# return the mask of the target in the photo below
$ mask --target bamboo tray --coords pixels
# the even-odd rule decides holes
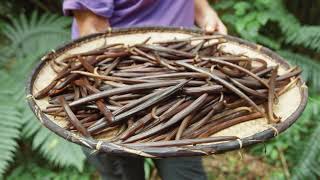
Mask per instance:
[[[191,37],[189,36],[202,34],[203,32],[198,30],[179,28],[153,27],[145,27],[143,28],[111,29],[107,32],[92,35],[75,40],[60,47],[46,54],[34,69],[27,83],[26,93],[29,105],[39,120],[44,126],[60,136],[71,142],[87,147],[91,149],[105,152],[110,154],[123,155],[135,155],[147,157],[158,158],[185,156],[198,156],[214,154],[239,149],[254,144],[261,143],[276,136],[284,131],[288,128],[296,121],[303,111],[307,102],[308,93],[307,88],[303,80],[299,78],[298,83],[284,94],[280,96],[278,104],[273,107],[275,114],[281,117],[281,122],[277,124],[268,124],[266,118],[261,118],[241,123],[237,125],[230,127],[215,134],[212,136],[237,136],[239,139],[231,141],[174,147],[168,147],[130,148],[124,144],[116,144],[108,141],[112,134],[105,134],[96,139],[90,139],[64,129],[67,123],[66,119],[59,119],[41,112],[48,104],[48,98],[36,100],[33,95],[48,84],[54,78],[55,74],[47,61],[55,59],[58,61],[68,55],[92,50],[109,43],[118,43],[133,44],[141,42],[151,36],[150,42],[155,41],[160,41]],[[223,51],[233,54],[242,54],[254,58],[258,58],[266,60],[269,65],[280,64],[279,74],[284,73],[290,66],[286,61],[273,52],[266,48],[231,36],[224,36],[227,42],[220,45]]]

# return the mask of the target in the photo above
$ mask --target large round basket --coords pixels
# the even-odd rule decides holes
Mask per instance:
[[[179,28],[149,27],[144,28],[111,29],[104,33],[96,34],[81,38],[66,44],[52,51],[45,55],[34,69],[27,83],[27,95],[28,103],[40,122],[47,128],[69,141],[89,148],[111,154],[120,155],[135,155],[147,157],[158,158],[185,156],[197,156],[214,154],[242,148],[254,144],[261,143],[267,140],[275,137],[290,127],[296,121],[303,111],[306,105],[308,95],[307,88],[303,81],[299,78],[298,83],[284,94],[280,96],[277,104],[273,107],[275,114],[281,118],[281,122],[277,124],[268,124],[266,118],[261,118],[241,123],[221,131],[211,136],[236,136],[240,139],[230,141],[173,147],[152,147],[140,149],[127,146],[124,144],[116,144],[108,141],[110,134],[103,135],[96,139],[86,138],[76,133],[68,131],[64,129],[67,123],[66,119],[58,119],[41,112],[48,104],[48,98],[37,100],[32,96],[47,85],[56,75],[52,69],[48,62],[54,59],[58,60],[72,54],[89,51],[100,47],[106,44],[117,43],[133,44],[140,43],[150,37],[152,38],[149,42],[184,38],[204,33],[198,30]],[[242,54],[254,58],[260,58],[265,60],[271,65],[280,64],[279,74],[283,73],[289,68],[289,64],[283,59],[273,52],[266,48],[231,36],[224,36],[227,42],[220,45],[223,51],[233,54]]]

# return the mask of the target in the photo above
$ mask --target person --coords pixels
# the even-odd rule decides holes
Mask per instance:
[[[91,34],[105,31],[110,27],[131,27],[154,26],[160,26],[183,27],[191,28],[196,25],[209,33],[216,31],[223,34],[227,34],[227,29],[219,18],[217,14],[206,0],[118,0],[64,0],[63,5],[63,10],[65,15],[73,16],[74,20],[72,26],[72,39]],[[109,155],[101,152],[94,154],[90,154],[90,150],[84,149],[90,163],[94,165],[105,180],[127,180],[131,179],[136,180],[144,179],[144,159],[137,157],[125,157]],[[173,158],[157,159],[153,160],[160,176],[164,180],[179,180],[196,179],[202,180],[207,178],[202,166],[202,162],[200,157],[183,157],[181,158]]]

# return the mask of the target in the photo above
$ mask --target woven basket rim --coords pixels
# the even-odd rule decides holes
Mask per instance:
[[[53,122],[43,113],[41,111],[32,95],[33,83],[39,72],[46,63],[46,61],[68,50],[81,44],[89,42],[102,37],[108,37],[118,35],[131,34],[145,32],[178,32],[192,34],[203,34],[203,31],[196,29],[183,28],[163,27],[140,27],[138,28],[120,28],[110,29],[103,33],[94,34],[68,42],[49,52],[45,53],[40,62],[35,66],[27,80],[26,87],[27,100],[30,107],[41,123],[46,127],[58,135],[67,140],[89,148],[93,150],[103,151],[110,154],[121,155],[135,155],[154,158],[157,158],[187,156],[198,156],[224,152],[239,149],[254,144],[260,143],[272,138],[283,132],[292,125],[296,121],[303,111],[307,103],[308,92],[304,81],[300,78],[298,85],[300,87],[301,99],[300,104],[296,111],[292,114],[283,122],[278,124],[272,125],[268,129],[248,137],[226,142],[217,143],[208,145],[199,145],[186,148],[187,147],[172,147],[160,148],[150,147],[142,149],[130,148],[120,144],[116,144],[104,141],[100,141],[76,135],[64,129]],[[289,64],[282,58],[267,48],[261,46],[229,35],[225,35],[226,39],[248,47],[268,56],[284,67],[289,68]]]

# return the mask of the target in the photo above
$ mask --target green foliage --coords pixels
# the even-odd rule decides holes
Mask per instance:
[[[44,2],[36,0],[32,1],[33,5],[13,2],[7,0],[0,5],[0,28],[1,32],[0,37],[1,41],[0,50],[0,81],[1,85],[0,94],[0,177],[16,159],[15,155],[21,150],[18,143],[22,139],[24,144],[28,144],[46,160],[57,167],[69,167],[65,169],[52,169],[49,165],[41,166],[35,162],[19,162],[18,166],[11,171],[8,179],[82,179],[89,179],[88,175],[81,176],[77,171],[83,169],[85,158],[79,146],[68,142],[52,133],[41,125],[36,119],[26,104],[24,90],[25,78],[41,54],[54,48],[70,38],[70,19],[50,14],[33,12],[29,18],[23,14],[18,17],[13,13],[29,12],[35,7],[39,10],[47,12],[60,6],[44,6]],[[319,57],[320,47],[320,25],[304,25],[292,14],[288,11],[282,0],[222,0],[214,6],[218,10],[231,33],[254,42],[259,43],[275,50],[281,55],[292,63],[301,66],[304,70],[303,74],[313,92],[319,92],[320,64],[312,58]],[[307,107],[303,115],[296,124],[285,133],[267,145],[266,157],[272,163],[279,163],[279,149],[284,152],[290,167],[296,166],[292,171],[293,177],[297,179],[307,179],[319,176],[317,169],[320,165],[319,157],[320,152],[319,133],[319,111],[314,111],[319,109],[320,95],[312,94]],[[145,162],[146,178],[150,177],[154,165],[148,158]],[[256,153],[261,153],[264,146],[256,146],[252,151]],[[8,16],[9,9],[17,9],[16,5],[22,7]],[[280,171],[275,177],[283,177]],[[10,24],[6,23],[10,19]],[[62,3],[60,1],[54,4]]]
[[[319,82],[320,74],[320,63],[319,63],[308,57],[304,55],[296,53],[286,50],[279,50],[278,53],[283,57],[288,60],[292,64],[300,66],[303,70],[303,76],[306,81],[308,81],[309,84],[316,89],[320,89],[320,80]]]
[[[253,3],[249,1],[240,1],[226,0],[222,1],[213,7],[225,12],[222,15],[222,19],[229,25],[228,28],[233,32],[238,34],[242,37],[248,40],[259,43],[264,44],[274,49],[278,49],[280,46],[278,39],[273,39],[266,34],[261,33],[261,30],[267,30],[263,27],[265,27],[267,23],[273,19],[274,13],[271,9],[270,5],[277,6],[273,5],[274,1],[257,1]]]
[[[21,128],[22,124],[20,111],[17,104],[17,99],[13,98],[8,98],[16,93],[19,93],[18,89],[17,89],[7,73],[2,72],[0,76],[0,82],[2,86],[7,88],[11,86],[11,91],[5,89],[1,90],[0,95],[0,137],[1,141],[0,146],[0,178],[5,171],[11,161],[12,162],[14,159],[14,155],[18,147],[17,140],[20,136],[20,132],[19,129]]]
[[[279,158],[279,151],[283,151],[290,167],[297,165],[293,170],[294,178],[299,179],[315,179],[320,176],[319,170],[320,164],[319,158],[320,150],[320,146],[318,142],[320,129],[319,118],[319,111],[314,111],[320,109],[320,96],[315,93],[319,93],[320,85],[319,81],[320,77],[320,63],[314,57],[319,57],[320,47],[320,25],[307,25],[301,24],[297,18],[287,10],[285,3],[281,0],[223,0],[213,6],[222,14],[222,18],[227,25],[231,33],[236,34],[250,41],[256,42],[275,50],[292,64],[299,65],[303,70],[303,76],[309,86],[309,91],[313,92],[306,109],[300,119],[286,132],[266,146],[266,157],[269,162],[275,164],[280,163]],[[261,155],[264,147],[262,144],[251,149],[253,153]],[[294,3],[297,5],[297,1],[289,1],[290,4]],[[282,173],[276,177],[284,177]],[[301,158],[301,152],[303,152],[303,156]]]
[[[40,55],[49,50],[54,48],[59,45],[63,42],[70,38],[70,33],[66,29],[66,27],[69,27],[71,22],[69,18],[63,17],[57,15],[47,14],[39,15],[35,10],[29,19],[23,14],[20,15],[20,17],[11,19],[11,23],[4,26],[1,33],[8,39],[9,43],[2,51],[3,52],[2,56],[8,57],[7,60],[11,60],[10,57],[23,58],[31,53],[31,52],[35,54]],[[8,63],[5,61],[1,63]]]
[[[45,13],[52,12],[50,13],[54,12],[57,13],[61,15],[62,13],[61,8],[63,0],[31,0],[27,1],[17,0],[1,0],[0,7],[0,19],[7,20],[11,17],[13,17],[17,16],[21,14],[30,14],[35,11],[38,11],[42,13],[47,12]]]
[[[21,137],[20,130],[24,124],[23,117],[23,113],[26,106],[25,102],[25,92],[20,90],[24,89],[24,84],[16,82],[23,77],[22,74],[25,73],[24,68],[18,70],[20,71],[13,72],[1,71],[0,80],[1,85],[0,96],[0,137],[1,141],[0,146],[1,159],[0,164],[0,178],[8,166],[10,162],[12,162],[14,158],[14,155],[18,148],[17,140]]]
[[[0,168],[0,174],[2,175],[8,167],[11,162],[13,162],[15,153],[19,147],[17,143],[18,139],[24,139],[24,141],[32,143],[32,149],[39,151],[42,156],[54,165],[61,167],[75,167],[80,171],[82,171],[85,159],[85,157],[79,146],[68,142],[41,126],[26,103],[24,90],[26,78],[33,66],[43,53],[69,39],[70,35],[66,27],[70,27],[70,19],[61,16],[46,14],[39,16],[36,12],[28,19],[25,15],[12,19],[12,23],[6,25],[2,32],[9,42],[6,47],[1,49],[3,60],[2,62],[6,69],[2,68],[0,79],[1,86],[0,97],[1,101],[0,108],[0,151],[1,155]]]
[[[316,121],[316,117],[320,116],[320,111],[318,110],[320,107],[320,95],[310,95],[309,102],[305,110],[302,115],[297,122],[284,133],[270,142],[265,146],[264,145],[254,146],[251,150],[254,154],[259,155],[263,154],[266,156],[270,163],[280,163],[279,158],[279,148],[286,153],[287,160],[293,165],[299,161],[299,157],[296,153],[304,150],[304,142],[311,140],[310,138],[310,133],[315,127],[319,122]],[[264,153],[264,148],[266,148]]]
[[[42,127],[38,129],[32,140],[32,148],[34,149],[38,149],[40,153],[54,165],[61,167],[66,167],[71,166],[75,167],[80,171],[82,171],[84,166],[85,156],[78,145],[72,144],[51,132],[47,129]],[[39,127],[39,123],[33,120],[36,123]]]
[[[251,41],[257,42],[265,45],[271,48],[276,49],[280,48],[285,36],[289,36],[295,32],[299,27],[300,25],[296,18],[289,13],[288,13],[281,0],[272,0],[242,1],[226,0],[220,2],[216,7],[217,9],[226,12],[222,14],[222,19],[230,26],[231,30],[238,34],[242,37]],[[282,34],[277,34],[279,30]]]
[[[94,171],[93,167],[88,166],[83,172],[79,173],[77,169],[73,168],[54,168],[43,159],[40,157],[35,156],[35,152],[31,151],[28,147],[25,147],[23,152],[18,153],[16,163],[16,165],[6,177],[7,180],[27,180],[31,179],[38,180],[48,179],[53,180],[88,180],[92,179],[92,175]]]
[[[217,9],[225,12],[222,16],[222,18],[230,27],[236,33],[246,39],[263,44],[274,49],[279,49],[286,44],[302,46],[319,52],[320,48],[320,26],[313,26],[301,25],[297,19],[293,15],[289,13],[281,0],[271,0],[245,1],[223,0],[216,7]]]
[[[303,26],[300,28],[294,33],[287,37],[286,42],[290,44],[296,45],[300,45],[306,48],[309,48],[313,50],[320,52],[320,26]]]
[[[26,163],[28,164],[24,164],[20,165],[16,168],[14,170],[7,178],[7,180],[28,180],[26,179],[41,180],[45,179],[52,180],[91,180],[90,175],[89,173],[83,174],[84,173],[79,174],[78,170],[72,169],[62,169],[57,171],[53,171],[51,167],[43,167],[34,163]]]
[[[320,140],[319,142],[320,136],[320,126],[318,126],[314,131],[310,138],[310,139],[306,145],[305,144],[305,149],[309,149],[303,152],[300,162],[295,167],[293,171],[293,178],[291,179],[298,179],[296,180],[305,179],[312,179],[317,180],[320,175],[319,171],[320,167],[320,160],[319,156],[320,148]]]
[[[153,161],[151,160],[153,159],[147,158],[144,160],[144,165],[145,179],[147,180],[151,178],[152,172],[155,167],[155,165]]]

